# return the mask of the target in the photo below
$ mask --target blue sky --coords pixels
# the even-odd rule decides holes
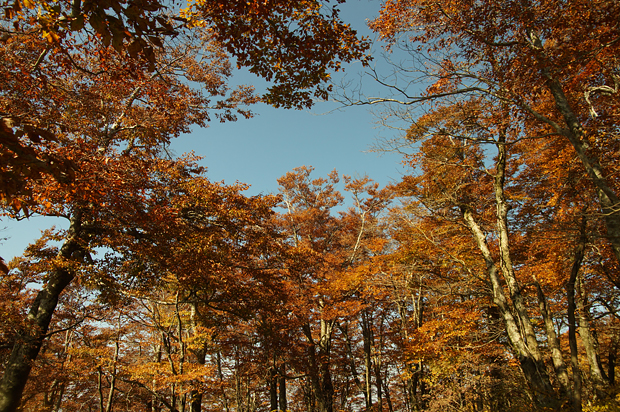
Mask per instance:
[[[296,167],[305,165],[315,167],[314,177],[325,176],[336,168],[340,174],[368,176],[383,185],[398,180],[402,175],[401,156],[394,154],[379,154],[368,151],[378,136],[389,136],[394,132],[377,128],[374,117],[365,106],[338,109],[338,104],[331,102],[320,102],[310,111],[283,110],[261,105],[255,106],[256,117],[231,123],[214,123],[204,129],[197,129],[175,141],[171,148],[177,154],[192,151],[204,158],[201,164],[207,167],[209,179],[233,184],[237,181],[252,185],[247,194],[252,195],[277,191],[277,179]],[[14,256],[21,255],[26,246],[40,236],[40,231],[63,222],[40,217],[33,217],[28,220],[17,222],[6,220],[0,221],[1,238],[9,238],[0,244],[0,255],[7,261]],[[366,20],[377,15],[380,5],[380,1],[364,0],[350,0],[339,7],[342,11],[341,17],[360,33],[373,37],[366,26]],[[234,83],[256,84],[259,88],[263,82],[248,74],[240,73],[233,79]],[[363,69],[359,63],[345,68],[348,78],[354,80]]]

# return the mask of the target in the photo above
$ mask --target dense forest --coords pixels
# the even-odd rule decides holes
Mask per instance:
[[[68,221],[68,229],[49,229],[19,257],[0,262],[0,411],[142,411],[146,412],[255,411],[620,411],[620,386],[615,377],[620,347],[620,5],[616,0],[477,0],[387,0],[369,24],[388,54],[397,50],[408,57],[394,62],[389,74],[371,69],[371,45],[339,17],[337,0],[196,0],[192,3],[152,0],[3,0],[0,4],[0,204],[4,218],[57,217]],[[213,120],[226,122],[253,115],[252,105],[261,101],[283,109],[302,109],[331,96],[345,104],[379,107],[386,123],[395,119],[406,126],[400,135],[377,148],[400,152],[409,174],[388,187],[381,187],[369,177],[316,176],[308,165],[284,172],[275,194],[247,196],[245,184],[212,183],[194,155],[171,156],[170,141]],[[379,99],[332,85],[331,75],[353,61],[361,61],[383,92]],[[271,84],[263,94],[250,86],[229,87],[234,65],[246,68]]]

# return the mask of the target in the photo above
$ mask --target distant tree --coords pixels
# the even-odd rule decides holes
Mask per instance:
[[[352,351],[347,349],[347,337],[342,334],[341,326],[359,317],[367,304],[364,283],[367,279],[372,256],[381,254],[386,244],[384,234],[378,224],[378,217],[386,208],[390,200],[390,191],[382,190],[368,178],[353,179],[345,176],[345,190],[353,198],[353,205],[350,209],[336,213],[336,209],[342,204],[344,197],[336,187],[340,179],[335,170],[326,178],[311,179],[312,167],[299,167],[279,179],[282,211],[277,218],[289,249],[283,256],[289,279],[291,294],[288,304],[290,335],[294,350],[287,353],[289,366],[305,377],[307,386],[303,387],[306,407],[323,412],[331,412],[337,408],[336,393],[343,393],[343,389],[353,372],[350,367]],[[361,392],[362,388],[358,386],[355,390]],[[348,396],[342,405],[350,401]]]

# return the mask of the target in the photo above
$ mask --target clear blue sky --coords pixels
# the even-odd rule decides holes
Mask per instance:
[[[375,119],[366,107],[353,107],[335,111],[337,103],[323,102],[318,104],[310,111],[301,111],[277,109],[264,105],[255,106],[256,117],[231,123],[214,123],[205,129],[198,129],[174,142],[171,149],[178,155],[193,150],[196,154],[204,157],[202,164],[208,168],[208,175],[211,180],[232,183],[238,181],[252,185],[247,194],[277,192],[277,179],[298,166],[315,166],[315,177],[325,176],[335,168],[340,174],[368,176],[383,185],[399,179],[402,173],[401,156],[394,154],[380,155],[367,152],[378,136],[389,136],[392,131],[376,128]],[[63,225],[62,221],[55,222],[46,218],[34,217],[26,221],[17,222],[1,220],[0,227],[8,229],[0,231],[0,238],[9,238],[0,244],[0,254],[6,261],[23,253],[24,248],[40,236],[40,231],[54,225]],[[364,0],[350,0],[341,6],[342,18],[360,33],[372,36],[366,26],[366,19],[370,19],[377,15],[380,5],[380,1]],[[241,72],[233,82],[259,85],[263,82]],[[362,67],[358,63],[346,69],[347,76],[354,80]]]

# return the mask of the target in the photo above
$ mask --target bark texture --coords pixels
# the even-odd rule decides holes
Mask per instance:
[[[64,289],[68,286],[75,276],[70,264],[65,264],[50,272],[47,281],[37,295],[30,309],[27,319],[27,325],[18,337],[12,348],[0,386],[0,412],[13,412],[18,410],[25,387],[34,361],[38,355],[49,328],[54,311],[58,303],[59,298]],[[74,214],[71,220],[67,238],[58,253],[59,261],[68,263],[80,257],[82,250],[80,243],[81,227],[81,216],[79,212]]]

